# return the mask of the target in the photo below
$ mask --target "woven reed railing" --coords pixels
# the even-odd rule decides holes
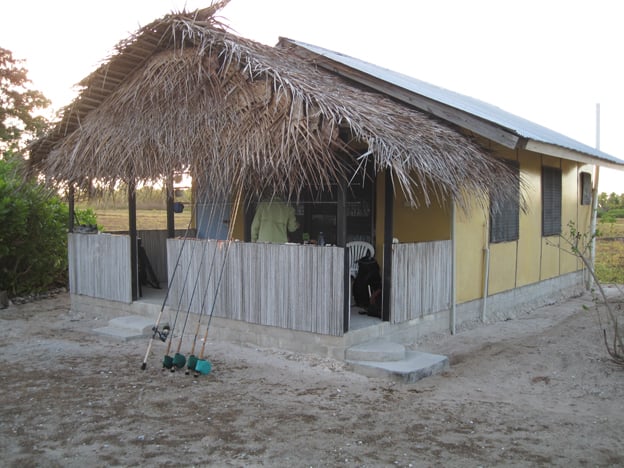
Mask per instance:
[[[194,239],[186,241],[170,290],[168,305],[185,313],[188,309],[195,313],[211,314],[214,301],[214,316],[238,320],[258,324],[329,335],[339,336],[343,335],[344,307],[344,248],[233,242]],[[168,239],[167,246],[169,277],[171,278],[184,241],[180,239]]]
[[[81,295],[127,303],[132,302],[130,254],[130,237],[122,235],[102,234],[83,234],[69,233],[68,239],[69,284],[71,293]]]
[[[392,313],[391,322],[400,323],[449,309],[451,298],[452,246],[451,241],[434,241],[430,242],[398,244],[393,245],[391,309]]]

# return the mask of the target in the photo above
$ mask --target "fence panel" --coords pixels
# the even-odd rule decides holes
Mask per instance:
[[[189,308],[194,313],[218,316],[253,323],[290,329],[339,336],[343,335],[344,279],[344,249],[337,247],[321,247],[297,245],[259,244],[211,240],[188,240],[183,249],[183,240],[170,238],[167,242],[169,278],[172,277],[177,258],[181,249],[180,261],[171,285],[169,305],[186,312]]]
[[[392,273],[392,293],[391,298],[392,322],[397,323],[419,318],[450,308],[452,280],[452,246],[451,241],[434,241],[430,242],[398,244],[393,244]]]
[[[130,254],[130,240],[128,236],[107,234],[85,234],[69,233],[68,240],[69,280],[71,293],[121,302],[128,303],[132,302]]]

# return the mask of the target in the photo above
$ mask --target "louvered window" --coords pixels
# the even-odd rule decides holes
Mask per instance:
[[[509,197],[502,201],[499,211],[490,210],[490,242],[495,243],[506,242],[518,240],[519,236],[519,177],[516,178],[516,184],[514,188],[513,196]],[[518,163],[514,161],[507,162],[511,169],[516,172],[516,177],[519,173],[519,167]]]
[[[542,236],[560,235],[561,231],[562,188],[562,174],[560,169],[551,167],[542,167]]]

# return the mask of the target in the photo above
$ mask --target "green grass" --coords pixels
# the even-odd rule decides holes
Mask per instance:
[[[98,225],[103,226],[105,232],[128,231],[128,209],[103,209],[95,208]],[[166,210],[146,209],[137,209],[137,229],[142,230],[166,230],[167,226],[166,215]],[[188,225],[191,215],[190,210],[185,210],[183,213],[175,214],[174,218],[176,229],[185,229]]]
[[[595,272],[600,282],[605,284],[609,283],[624,284],[624,240],[599,240],[596,244],[596,251]]]
[[[614,223],[603,222],[599,222],[597,228],[599,232],[599,237],[603,238],[612,237],[624,237],[624,219],[617,218]]]
[[[595,272],[600,282],[606,284],[611,283],[624,284],[624,219],[618,219],[613,223],[599,223],[598,227],[599,235],[596,244],[596,249]]]

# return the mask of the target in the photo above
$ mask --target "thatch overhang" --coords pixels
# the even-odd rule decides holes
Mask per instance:
[[[421,192],[427,204],[433,198],[454,200],[462,207],[475,200],[487,207],[488,199],[503,200],[517,184],[516,175],[501,161],[453,126],[383,95],[364,88],[278,48],[269,47],[232,34],[218,21],[217,12],[227,1],[219,2],[204,10],[171,14],[146,26],[120,44],[110,58],[79,84],[83,87],[77,99],[64,109],[61,120],[47,136],[31,145],[31,166],[55,183],[83,186],[94,180],[113,185],[117,180],[155,181],[178,171],[188,171],[214,190],[229,192],[242,188],[249,194],[296,192],[304,187],[327,188],[333,183],[348,183],[365,165],[372,165],[375,174],[389,169],[394,183],[414,202]]]

